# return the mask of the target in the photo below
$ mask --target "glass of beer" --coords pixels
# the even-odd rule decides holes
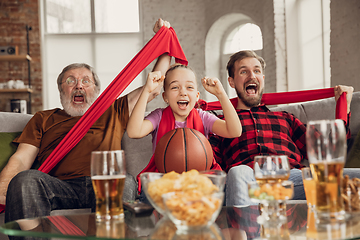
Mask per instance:
[[[303,184],[305,192],[308,208],[315,208],[316,200],[316,184],[312,176],[311,169],[308,167],[306,167],[301,169],[302,173]]]
[[[288,179],[290,175],[290,167],[288,159],[286,155],[270,155],[268,156],[263,155],[259,156],[254,156],[254,173],[256,181],[260,184],[270,182],[280,182]]]
[[[320,223],[331,222],[345,219],[345,212],[341,195],[342,191],[342,180],[344,163],[345,163],[347,143],[345,126],[343,121],[339,119],[335,120],[327,120],[309,121],[307,125],[306,138],[307,153],[313,178],[315,182],[316,192],[316,210],[317,222]]]
[[[115,150],[113,151],[93,151],[91,154],[91,177],[96,199],[96,220],[99,221],[124,219],[124,214],[122,200],[126,174],[125,156],[123,150]]]

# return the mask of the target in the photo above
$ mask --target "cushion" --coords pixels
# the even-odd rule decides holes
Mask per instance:
[[[360,168],[360,131],[359,131],[356,137],[349,153],[345,165],[346,168]]]
[[[11,142],[15,139],[15,138],[21,134],[21,132],[0,132],[0,171],[4,168],[12,154],[16,151],[17,147],[17,145]]]

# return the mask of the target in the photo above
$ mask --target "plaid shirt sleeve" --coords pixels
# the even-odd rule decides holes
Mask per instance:
[[[291,136],[292,140],[295,144],[301,153],[304,159],[307,159],[306,142],[306,125],[303,123],[297,118],[292,114],[289,114],[289,118],[291,123],[292,134]]]

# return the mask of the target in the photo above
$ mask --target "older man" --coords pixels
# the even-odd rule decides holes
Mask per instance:
[[[95,197],[90,176],[90,159],[91,151],[98,150],[117,150],[121,148],[121,140],[126,127],[129,116],[141,92],[141,88],[136,89],[127,95],[116,100],[92,126],[80,142],[47,174],[41,172],[37,170],[30,169],[36,159],[42,164],[69,131],[78,121],[96,99],[100,91],[100,82],[92,67],[83,63],[76,63],[65,67],[58,77],[57,82],[63,109],[55,109],[37,112],[29,122],[15,142],[19,143],[17,150],[11,157],[0,175],[0,203],[6,203],[5,222],[13,221],[18,219],[49,215],[51,210],[60,209],[89,208],[95,211]],[[137,183],[131,175],[127,175],[125,185],[124,200],[130,200],[135,198]],[[162,54],[156,64],[153,70],[160,71],[164,74],[170,64],[170,57],[166,54]],[[159,19],[155,24],[154,31],[157,32],[163,25],[170,27],[168,22]],[[159,88],[149,97],[149,101],[161,92]]]
[[[254,155],[287,155],[291,167],[291,171],[289,180],[293,181],[295,190],[294,199],[305,199],[304,191],[300,169],[304,166],[300,162],[307,157],[305,140],[306,126],[298,119],[293,115],[286,112],[272,112],[261,102],[265,81],[265,60],[252,51],[241,51],[232,55],[228,63],[227,68],[229,76],[228,81],[230,86],[236,90],[238,98],[236,109],[241,122],[243,131],[241,137],[229,139],[215,136],[210,139],[214,152],[215,157],[220,166],[228,173],[226,183],[226,206],[251,204],[248,194],[247,183],[251,181],[255,181],[253,170]],[[353,91],[353,87],[341,86],[334,87],[336,101],[343,92],[347,92],[347,112],[350,113],[350,105]],[[358,171],[354,169],[345,169],[343,172],[351,178],[359,175]]]

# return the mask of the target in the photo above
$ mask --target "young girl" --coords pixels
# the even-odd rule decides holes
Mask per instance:
[[[152,72],[148,74],[147,81],[129,119],[127,127],[127,133],[130,138],[140,138],[145,136],[152,132],[153,140],[153,152],[155,152],[156,145],[160,138],[167,132],[173,129],[186,127],[195,129],[201,132],[208,138],[209,131],[226,138],[231,138],[240,137],[242,130],[241,123],[235,110],[221,84],[219,80],[215,78],[208,78],[206,77],[202,79],[202,84],[208,92],[215,95],[221,103],[225,120],[221,120],[214,115],[199,109],[194,108],[199,98],[200,93],[197,89],[197,83],[195,74],[188,66],[177,64],[169,68],[164,77],[160,72]],[[150,93],[164,82],[163,100],[169,105],[167,108],[158,108],[152,112],[144,119],[147,101]],[[141,172],[157,172],[153,157],[147,167]],[[212,169],[221,169],[214,159]]]

